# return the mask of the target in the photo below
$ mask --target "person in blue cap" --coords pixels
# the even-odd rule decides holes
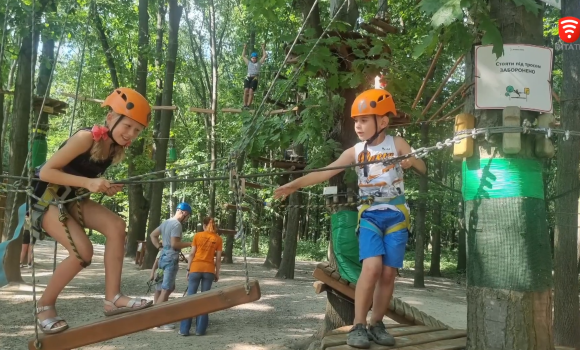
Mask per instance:
[[[250,105],[252,104],[254,93],[257,89],[258,85],[258,78],[260,71],[261,66],[267,58],[267,53],[265,49],[265,44],[262,44],[262,58],[258,62],[258,55],[256,52],[252,52],[249,61],[246,55],[246,45],[244,44],[243,52],[242,57],[248,68],[247,75],[244,81],[244,105],[243,109],[249,109]]]
[[[157,285],[157,290],[161,290],[157,303],[161,303],[167,301],[170,295],[175,288],[175,282],[179,266],[179,256],[180,250],[191,246],[191,242],[182,242],[182,223],[187,221],[192,213],[192,207],[188,204],[184,202],[178,205],[175,215],[171,218],[162,222],[160,226],[151,233],[151,241],[158,249],[162,249],[159,259],[159,269],[163,269],[163,282]],[[163,330],[170,330],[176,327],[172,324],[159,327]],[[162,243],[159,239],[160,234],[162,238]]]

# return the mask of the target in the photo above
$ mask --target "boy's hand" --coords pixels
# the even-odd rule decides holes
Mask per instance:
[[[274,192],[274,196],[273,194],[274,199],[283,198],[283,199],[287,197],[291,194],[295,192],[298,188],[297,188],[289,183],[288,184],[278,187]]]
[[[404,159],[404,160],[400,162],[401,166],[403,169],[407,169],[412,167],[414,162],[416,158],[415,157],[411,157],[411,158]]]

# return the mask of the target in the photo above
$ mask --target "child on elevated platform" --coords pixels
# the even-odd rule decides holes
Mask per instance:
[[[252,52],[249,61],[246,55],[246,45],[244,45],[242,57],[247,66],[247,76],[244,81],[244,105],[243,109],[247,110],[251,106],[253,99],[254,93],[258,87],[258,79],[260,72],[261,66],[267,58],[267,53],[265,49],[265,44],[262,44],[262,57],[258,63],[258,55],[256,52]]]
[[[56,315],[55,303],[61,291],[82,269],[90,265],[93,254],[93,247],[83,228],[93,229],[105,235],[106,241],[104,257],[105,275],[105,290],[104,315],[109,316],[139,310],[151,306],[151,302],[143,299],[132,299],[121,294],[120,288],[124,251],[126,225],[123,219],[105,207],[87,198],[53,206],[48,201],[74,199],[77,195],[88,192],[101,193],[112,196],[122,189],[122,185],[115,185],[100,177],[110,165],[118,163],[123,159],[126,149],[139,135],[150,122],[151,108],[147,100],[136,91],[126,88],[117,88],[105,100],[101,106],[109,108],[104,126],[96,126],[80,130],[63,143],[57,152],[45,163],[36,169],[35,176],[41,180],[37,182],[34,193],[37,198],[32,198],[30,212],[33,237],[44,239],[44,231],[69,251],[69,256],[58,265],[38,303],[36,311],[37,321],[43,333],[52,334],[64,331],[69,327],[62,317]]]
[[[414,167],[421,173],[426,173],[426,167],[423,161],[411,156],[398,164],[386,165],[377,163],[356,167],[360,197],[365,203],[359,207],[359,225],[357,232],[359,243],[359,258],[362,262],[362,270],[356,286],[355,299],[355,318],[347,339],[347,345],[358,348],[369,348],[371,339],[376,343],[382,345],[395,345],[394,337],[388,333],[382,321],[393,293],[396,268],[402,268],[408,235],[409,215],[404,194],[403,169]],[[355,99],[351,111],[351,117],[355,119],[355,131],[361,142],[343,152],[341,156],[327,167],[338,167],[378,160],[383,160],[411,153],[411,147],[402,137],[385,135],[384,130],[388,127],[390,118],[397,118],[397,113],[393,97],[387,90],[373,89],[364,92]],[[276,189],[274,194],[275,198],[286,197],[300,188],[324,182],[345,169],[339,169],[311,173]],[[373,308],[368,329],[366,319],[372,301]]]

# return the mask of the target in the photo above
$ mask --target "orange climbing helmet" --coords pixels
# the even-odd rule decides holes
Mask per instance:
[[[145,127],[147,127],[151,119],[151,108],[149,103],[146,98],[136,91],[129,88],[117,88],[107,97],[101,105],[101,107],[107,106],[117,113],[133,120],[141,124]]]
[[[397,113],[395,104],[391,94],[387,91],[382,89],[371,89],[361,93],[361,94],[357,96],[351,107],[351,117],[353,118],[370,115],[385,116],[390,112],[397,117]]]

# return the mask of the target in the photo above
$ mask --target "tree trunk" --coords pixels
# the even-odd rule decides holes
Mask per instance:
[[[267,255],[265,261],[263,265],[268,268],[279,268],[281,263],[282,255],[282,234],[284,227],[284,216],[280,213],[276,212],[276,208],[272,212],[272,224],[269,235],[269,243]],[[277,182],[278,185],[281,186],[289,182],[289,175],[283,175],[278,177]]]
[[[441,276],[440,266],[441,250],[441,234],[442,230],[441,223],[441,209],[444,205],[444,194],[440,197],[442,198],[434,197],[432,203],[434,204],[433,211],[433,226],[431,232],[431,244],[432,248],[431,255],[431,264],[429,274],[430,276],[439,277]],[[438,159],[435,168],[434,180],[438,182],[442,182],[442,160]]]
[[[144,188],[142,184],[134,184],[128,188],[129,212],[128,237],[127,241],[126,256],[131,257],[135,256],[137,249],[137,240],[143,240],[145,236],[148,208],[148,202],[144,194]],[[146,97],[147,93],[148,57],[147,51],[149,40],[149,29],[148,0],[139,0],[139,44],[137,71],[136,78],[136,91]],[[128,176],[132,177],[143,173],[137,169],[137,163],[139,159],[143,157],[144,147],[144,142],[143,138],[138,138],[131,146],[129,150],[128,163]]]
[[[477,139],[473,157],[467,160],[464,169],[464,194],[483,191],[493,188],[499,194],[495,196],[477,195],[463,198],[466,202],[468,267],[467,284],[467,310],[468,350],[500,349],[553,350],[551,283],[552,265],[544,199],[527,195],[525,185],[518,194],[509,195],[511,188],[502,192],[502,180],[509,175],[500,170],[480,172],[494,162],[501,168],[504,156],[502,149],[502,135],[497,134],[486,140],[481,137]],[[500,29],[504,43],[543,45],[542,12],[537,17],[511,1],[490,0],[490,16]],[[523,171],[524,164],[535,170],[526,169],[527,181],[541,183],[541,166],[533,155],[533,135],[521,134],[522,150],[518,155],[510,156],[510,171]],[[475,110],[478,128],[501,125],[502,110]],[[475,79],[474,66],[474,49],[466,57],[466,83],[470,84]],[[467,95],[466,112],[474,112],[474,96],[472,88]],[[521,111],[522,119],[532,120],[537,116],[535,112]],[[465,186],[474,186],[474,190],[467,191]]]
[[[426,204],[429,185],[427,176],[419,176],[419,194],[417,202],[417,208],[414,227],[415,241],[415,259],[414,282],[414,288],[424,288],[424,245],[426,233],[426,218],[427,208]],[[421,142],[422,146],[428,146],[429,140],[429,123],[421,123]],[[426,161],[426,167],[428,167],[428,162]]]
[[[178,39],[179,25],[183,8],[179,6],[177,0],[169,0],[169,30],[164,87],[162,104],[165,106],[171,106],[173,102],[173,87],[178,47]],[[169,110],[163,110],[160,123],[158,145],[155,155],[155,171],[166,169],[166,156],[171,122],[173,118],[173,111]],[[153,183],[151,190],[151,203],[148,229],[150,233],[161,224],[161,212],[164,183]],[[157,250],[151,241],[150,237],[147,238],[147,249],[143,268],[148,269],[152,267],[155,259]],[[161,178],[163,174],[157,176]]]
[[[95,11],[93,11],[95,27],[96,27],[99,38],[110,74],[112,83],[114,88],[118,88],[120,86],[119,83],[118,75],[115,63],[107,35],[101,18],[99,13],[95,7]]]
[[[569,346],[580,350],[580,325],[579,312],[577,259],[578,255],[578,216],[569,213],[578,213],[579,179],[578,171],[580,154],[576,142],[566,141],[559,137],[558,148],[556,182],[556,193],[570,193],[555,200],[554,261],[554,336],[556,345]],[[560,120],[562,124],[561,128],[567,130],[580,130],[580,121],[577,114],[580,109],[580,102],[577,98],[580,94],[580,50],[563,50],[563,83],[562,110]],[[569,16],[580,17],[580,2],[564,0],[562,4],[562,17]]]
[[[42,35],[42,51],[39,61],[38,81],[36,89],[36,95],[43,98],[45,95],[50,98],[50,88],[51,84],[50,80],[54,62],[54,57],[55,41],[50,32],[44,32]],[[42,112],[40,115],[39,128],[48,132],[48,113]],[[36,123],[40,110],[33,112],[33,125],[36,126]],[[57,11],[55,2],[51,2],[50,9],[52,13]],[[54,30],[55,29],[50,27],[46,29]],[[44,135],[38,135],[38,137],[44,137]]]
[[[155,63],[155,70],[157,74],[156,83],[156,94],[155,105],[159,106],[162,104],[163,90],[163,79],[160,73],[162,71],[163,59],[164,26],[166,11],[166,4],[164,0],[160,0],[159,3],[157,15],[156,40]],[[153,136],[158,138],[159,130],[159,125],[161,118],[161,110],[156,110],[154,113],[154,129]],[[155,140],[155,144],[157,148],[157,140]]]
[[[222,262],[225,263],[229,263],[229,264],[233,263],[233,255],[234,235],[228,235],[226,241],[226,245],[223,256]],[[237,210],[230,210],[228,217],[228,224],[227,228],[232,230],[236,229],[237,217]],[[244,151],[236,160],[236,169],[239,174],[243,168],[244,164]]]
[[[320,13],[319,4],[317,3],[312,12],[306,23],[305,28],[314,29],[313,38],[317,38],[321,36],[323,32],[322,27],[320,23]],[[295,6],[300,9],[303,19],[306,19],[314,3],[314,0],[295,0]]]
[[[31,103],[32,81],[34,74],[35,59],[38,42],[38,33],[29,33],[22,41],[18,57],[18,68],[17,72],[14,99],[14,116],[10,131],[9,175],[22,176],[22,172],[26,165],[26,160],[29,147],[29,133],[28,124],[31,117]],[[24,193],[7,192],[4,218],[3,241],[11,239],[14,235],[17,224],[17,210],[25,201],[26,197]],[[21,246],[20,240],[17,244],[9,244],[4,261],[7,281],[17,281],[21,280],[19,261]],[[8,184],[13,184],[15,180],[8,180]]]
[[[0,143],[3,148],[6,144],[5,140],[8,129],[9,121],[11,121],[11,103],[5,105],[3,110],[4,112],[4,119],[2,123],[2,129],[0,139]],[[8,81],[6,85],[6,90],[10,90],[14,82],[18,59],[16,59],[12,62],[8,76]],[[4,155],[4,150],[0,154]],[[3,172],[3,166],[1,169]]]
[[[210,43],[212,74],[211,108],[212,112],[210,122],[211,134],[210,138],[211,142],[211,161],[210,170],[213,172],[216,168],[216,158],[217,160],[216,151],[216,129],[218,101],[218,65],[216,35],[216,24],[214,0],[209,0],[209,24]],[[209,212],[211,217],[215,217],[216,193],[216,185],[215,181],[211,181],[210,190],[210,203]]]
[[[255,254],[259,254],[260,249],[259,248],[259,243],[261,228],[261,224],[263,209],[263,203],[256,201],[253,204],[253,209],[254,217],[253,215],[252,234],[252,240],[251,253]]]
[[[299,225],[300,203],[301,205],[301,193],[298,191],[290,195],[288,202],[291,207],[287,209],[288,211],[286,233],[286,237],[284,243],[284,249],[280,266],[275,278],[294,279],[294,273]],[[295,152],[302,156],[302,147],[304,146],[300,145],[295,148]]]
[[[234,235],[227,235],[226,242],[224,252],[222,260],[222,263],[229,264],[233,264],[233,255]],[[236,225],[237,211],[232,209],[228,214],[227,225],[227,229],[234,230],[236,229]]]

